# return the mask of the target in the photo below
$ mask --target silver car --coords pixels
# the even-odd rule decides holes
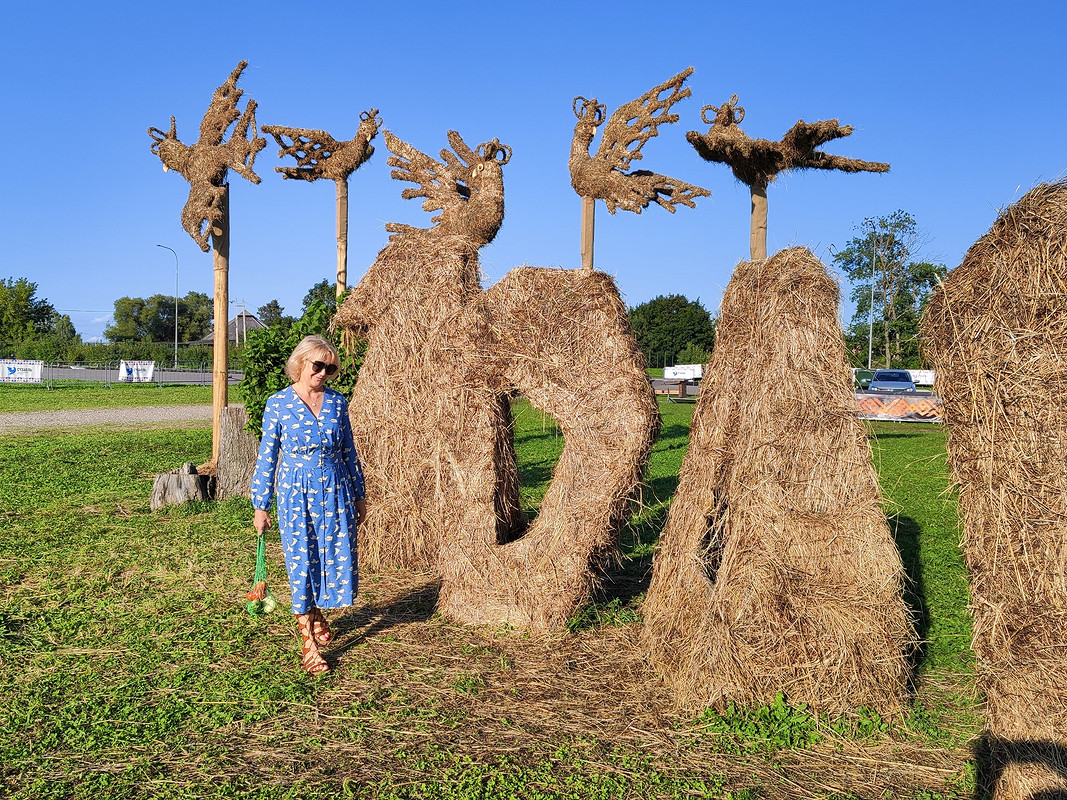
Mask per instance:
[[[875,370],[867,391],[874,392],[915,392],[916,388],[909,372],[905,370],[884,370]]]

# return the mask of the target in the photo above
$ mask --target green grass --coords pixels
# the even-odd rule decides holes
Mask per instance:
[[[542,641],[504,630],[471,629],[447,623],[432,612],[437,589],[431,575],[361,574],[361,606],[337,621],[339,670],[320,681],[297,670],[298,646],[289,614],[250,618],[242,606],[255,559],[248,501],[188,505],[153,514],[148,507],[152,475],[184,461],[206,461],[211,445],[208,427],[19,435],[0,437],[0,794],[14,798],[397,798],[678,798],[698,796],[737,800],[781,796],[809,778],[824,786],[844,786],[840,759],[901,760],[905,784],[893,784],[895,797],[965,797],[974,790],[966,741],[977,731],[965,572],[958,548],[954,499],[947,489],[943,431],[935,426],[872,424],[876,460],[927,642],[919,657],[915,708],[902,719],[825,720],[781,704],[688,720],[672,716],[659,686],[640,675],[640,660],[621,644],[638,623],[654,547],[675,489],[694,406],[661,403],[663,425],[649,464],[645,491],[623,536],[621,561],[594,602],[577,614],[562,639]],[[516,407],[516,436],[525,508],[536,511],[564,442],[553,420],[524,404]],[[907,753],[932,751],[951,754],[959,773],[935,785],[908,782]],[[132,385],[105,391],[114,402],[172,390]],[[285,586],[280,554],[271,546],[271,585]],[[854,784],[833,797],[871,796],[870,787]]]
[[[49,411],[119,407],[166,406],[204,404],[210,405],[212,401],[212,386],[166,385],[161,387],[155,383],[132,384],[115,383],[108,389],[101,384],[87,383],[61,385],[49,390],[44,384],[0,384],[0,407],[4,412],[27,411]]]

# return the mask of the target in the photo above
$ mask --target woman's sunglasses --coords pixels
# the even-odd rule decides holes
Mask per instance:
[[[312,373],[316,374],[324,370],[327,376],[332,376],[338,371],[338,366],[332,363],[328,364],[321,361],[313,361],[311,364]]]

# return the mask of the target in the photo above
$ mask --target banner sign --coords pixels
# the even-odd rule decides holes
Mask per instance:
[[[40,360],[0,359],[0,382],[11,383],[41,383],[44,362]]]
[[[694,380],[702,378],[703,364],[685,364],[671,367],[664,367],[663,379],[674,380]]]
[[[121,360],[119,366],[119,380],[126,382],[151,382],[153,379],[154,367],[154,361],[129,361]]]
[[[886,394],[880,393],[855,392],[857,413],[860,419],[869,420],[913,422],[941,422],[941,399],[933,394],[901,393]]]
[[[923,370],[913,369],[908,371],[912,380],[916,385],[927,386],[931,386],[934,384],[935,376],[935,370]]]

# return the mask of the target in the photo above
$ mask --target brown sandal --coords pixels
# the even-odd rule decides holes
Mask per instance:
[[[309,613],[312,633],[316,643],[320,646],[326,645],[332,641],[332,631],[322,612],[318,607],[313,607]]]
[[[298,628],[302,639],[302,645],[301,668],[311,675],[316,676],[330,672],[330,668],[318,648],[313,633],[312,615],[310,614],[297,615]]]

